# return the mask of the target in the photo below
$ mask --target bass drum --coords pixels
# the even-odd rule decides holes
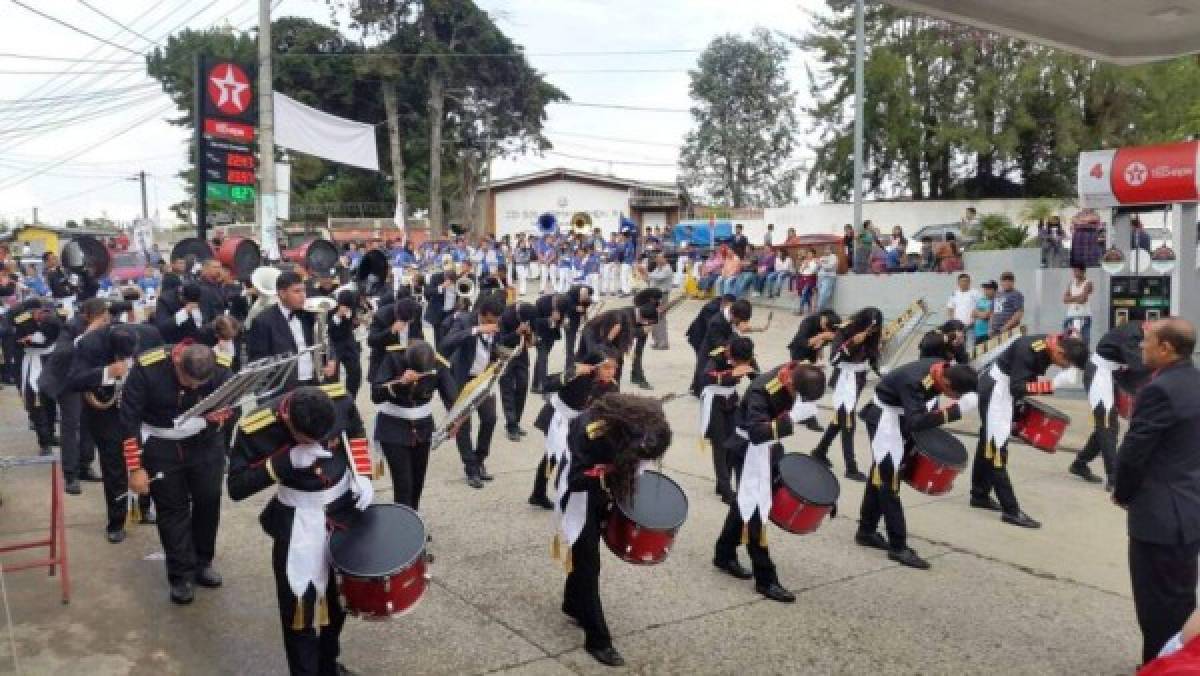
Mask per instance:
[[[295,248],[283,252],[284,260],[300,265],[311,273],[321,275],[328,274],[336,268],[339,260],[339,253],[336,246],[332,242],[322,239],[313,239],[307,241]]]
[[[77,274],[85,273],[98,280],[107,274],[111,265],[111,255],[108,249],[99,239],[86,235],[78,235],[73,237],[63,246],[60,256],[61,262],[65,268]]]
[[[229,237],[223,241],[217,253],[217,258],[223,266],[230,270],[236,279],[242,282],[249,281],[253,273],[261,264],[261,251],[257,243],[251,239],[240,237]]]
[[[210,245],[203,239],[194,237],[190,237],[181,240],[172,248],[171,255],[171,260],[183,259],[192,256],[196,262],[202,262],[212,258],[214,254]]]

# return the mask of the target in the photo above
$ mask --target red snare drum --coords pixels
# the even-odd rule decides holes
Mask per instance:
[[[1034,447],[1049,453],[1055,452],[1057,446],[1070,422],[1070,418],[1066,414],[1043,402],[1030,398],[1024,398],[1017,403],[1014,410],[1015,418],[1013,429],[1014,434]]]
[[[772,506],[769,516],[771,521],[781,528],[795,534],[807,534],[817,530],[825,516],[831,512],[836,503],[840,490],[839,483],[832,471],[822,463],[808,455],[789,452],[781,458],[778,466],[779,481],[773,494]]]
[[[427,585],[425,548],[426,532],[423,522],[416,512],[406,506],[394,504],[375,504],[367,508],[350,528],[335,531],[330,538],[329,546],[333,566],[338,576],[338,586],[346,611],[367,620],[382,620],[411,611],[422,597]]]
[[[627,504],[617,503],[609,515],[603,531],[604,540],[614,555],[627,562],[642,565],[659,564],[667,558],[675,537],[687,516],[688,504],[686,496],[677,483],[659,472],[645,471],[636,480],[632,498]]]
[[[1131,418],[1135,399],[1135,395],[1125,390],[1119,386],[1115,386],[1116,409],[1119,417],[1128,420]]]
[[[918,491],[932,496],[942,495],[950,491],[955,477],[966,467],[968,455],[965,447],[953,434],[941,429],[928,429],[913,433],[914,448],[912,453],[908,455],[901,470],[901,475],[905,482]]]

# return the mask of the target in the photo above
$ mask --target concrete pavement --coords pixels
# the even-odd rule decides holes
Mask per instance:
[[[843,481],[838,516],[810,536],[793,536],[771,526],[769,543],[783,582],[800,597],[794,606],[764,601],[749,584],[720,574],[711,566],[712,545],[727,509],[713,494],[711,461],[697,449],[697,400],[685,397],[666,404],[676,439],[663,464],[689,495],[690,513],[667,563],[637,568],[604,553],[601,592],[610,626],[633,674],[897,673],[1118,674],[1134,670],[1140,646],[1128,585],[1123,515],[1099,488],[1067,475],[1070,453],[1049,454],[1014,444],[1011,470],[1023,508],[1046,526],[1031,532],[1001,524],[997,515],[967,508],[967,477],[960,477],[950,495],[933,498],[902,488],[913,547],[934,564],[928,573],[902,568],[852,542],[863,486]],[[38,570],[4,576],[22,674],[284,674],[285,670],[269,564],[269,543],[256,517],[267,495],[224,507],[217,563],[227,582],[221,590],[199,589],[193,606],[177,608],[167,600],[160,547],[153,527],[136,526],[122,545],[104,541],[100,484],[84,484],[84,496],[66,498],[75,595],[69,607],[58,603],[57,582]],[[346,664],[368,674],[512,673],[517,674],[611,673],[582,651],[583,634],[559,613],[564,572],[549,556],[550,516],[525,504],[542,445],[531,423],[540,401],[532,397],[523,418],[532,435],[520,445],[507,442],[500,425],[488,465],[497,478],[480,491],[467,488],[452,444],[434,451],[422,511],[434,538],[433,584],[414,613],[383,623],[349,621],[342,639]],[[27,536],[48,524],[46,470],[11,470],[3,474],[0,543]],[[694,356],[681,334],[700,304],[688,301],[670,314],[672,350],[646,352],[648,374],[657,394],[685,391]],[[0,440],[7,456],[37,452],[13,388],[0,391]],[[796,321],[778,316],[771,331],[755,336],[763,366],[782,362]],[[1077,396],[1055,402],[1076,419],[1063,446],[1079,449],[1090,426]],[[13,671],[13,657],[5,630],[0,627],[0,671]],[[789,450],[809,451],[817,436],[806,431],[787,443]],[[870,464],[865,431],[860,430],[856,446],[859,465]],[[391,497],[389,477],[377,482],[377,501]],[[365,394],[359,400],[365,415],[373,411]],[[840,477],[840,454],[831,454]],[[973,451],[974,437],[961,436]]]

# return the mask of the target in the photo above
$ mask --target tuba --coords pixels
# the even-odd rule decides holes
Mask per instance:
[[[337,307],[337,301],[333,298],[325,296],[307,297],[304,306],[304,311],[315,314],[314,343],[314,369],[318,379],[323,371],[329,356],[330,347],[328,343],[328,312]]]
[[[458,297],[463,298],[467,298],[473,306],[479,295],[479,287],[473,278],[464,276],[457,279],[455,286],[455,292]]]
[[[276,285],[278,278],[283,272],[277,268],[268,266],[263,266],[254,270],[251,276],[251,285],[258,295],[254,303],[249,310],[245,324],[247,329],[259,313],[260,313],[276,301],[277,292]]]

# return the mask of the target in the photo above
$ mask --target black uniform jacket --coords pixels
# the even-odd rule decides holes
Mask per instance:
[[[553,324],[551,318],[555,308],[555,294],[545,294],[536,299],[534,304],[537,312],[537,318],[531,323],[539,346],[543,349],[548,349],[553,343],[561,338],[561,318],[558,324]]]
[[[568,492],[583,491],[596,487],[599,483],[599,478],[586,475],[588,471],[600,466],[611,465],[615,462],[619,449],[607,438],[606,422],[594,418],[590,411],[586,411],[570,422],[568,431],[567,442],[571,458],[567,482]]]
[[[242,500],[277,483],[299,491],[317,492],[334,486],[351,470],[344,452],[335,451],[331,457],[320,459],[309,468],[297,469],[291,466],[289,452],[296,442],[281,419],[279,409],[285,394],[266,403],[240,420],[235,444],[231,451],[227,482],[228,493],[233,500]],[[273,497],[260,515],[260,522],[265,532],[273,538],[287,538],[290,534],[294,510]],[[343,497],[326,506],[326,513],[334,523],[346,523],[356,514],[353,494],[348,490]]]
[[[224,312],[226,305],[224,287],[199,280],[200,298],[198,305],[201,315],[201,321],[198,325],[191,315],[181,324],[177,322],[176,313],[185,306],[182,295],[182,287],[163,292],[155,304],[154,324],[167,342],[178,343],[187,337],[208,345],[214,345],[217,339],[210,323]]]
[[[398,345],[394,345],[387,349],[371,382],[371,399],[376,404],[387,402],[406,408],[412,408],[422,406],[431,401],[436,390],[439,394],[445,407],[450,410],[457,396],[456,384],[447,361],[439,354],[436,359],[434,372],[409,385],[387,384],[391,381],[399,379],[404,372],[412,368],[408,362],[406,349]],[[409,420],[392,416],[381,410],[375,423],[374,439],[382,443],[412,446],[429,443],[434,427],[432,415],[419,420]]]
[[[587,289],[589,306],[595,300],[595,291],[590,285],[572,285],[566,293],[571,308],[565,313],[569,331],[578,330],[584,318],[586,311],[582,312],[578,311],[581,304],[581,297],[583,289]]]
[[[790,359],[794,361],[807,361],[813,363],[819,360],[820,349],[814,349],[809,346],[809,340],[823,332],[820,315],[810,315],[802,320],[794,337],[788,345]]]
[[[576,411],[583,411],[591,402],[609,392],[617,392],[617,384],[611,381],[603,383],[596,380],[593,374],[577,375],[574,364],[560,374],[549,374],[544,383],[544,390],[547,395],[556,393],[565,405]],[[544,434],[548,431],[549,425],[555,411],[548,398],[535,419],[534,426]]]
[[[939,329],[933,329],[926,333],[920,341],[918,349],[920,358],[930,357],[948,360],[961,364],[970,364],[970,358],[966,350],[965,343],[954,344],[950,341],[948,336]]]
[[[1014,401],[1022,399],[1030,391],[1028,387],[1044,375],[1053,362],[1046,341],[1046,334],[1020,336],[997,358],[995,364],[1010,378],[1010,392]]]
[[[703,347],[704,338],[708,325],[709,320],[720,311],[722,300],[721,296],[707,301],[697,315],[689,325],[686,331],[687,341],[694,349],[699,350]]]
[[[77,314],[69,320],[62,323],[60,331],[55,341],[53,350],[48,357],[44,359],[43,368],[38,384],[40,391],[52,397],[57,398],[69,389],[69,375],[75,347],[74,341],[86,330],[86,322],[82,315]]]
[[[702,386],[714,385],[719,386],[735,386],[742,380],[743,376],[733,376],[734,363],[727,356],[728,349],[726,345],[716,348],[709,353],[701,382]],[[714,399],[714,413],[718,410],[729,412],[735,410],[739,401],[738,393],[736,391],[728,395],[717,395]]]
[[[793,423],[788,415],[794,403],[794,397],[784,383],[790,372],[789,365],[785,364],[760,375],[751,382],[739,404],[734,416],[735,428],[744,430],[749,437],[748,441],[734,434],[725,442],[728,448],[743,451],[750,444],[777,442],[793,433]]]
[[[68,388],[75,391],[86,392],[91,391],[106,398],[112,394],[112,386],[102,386],[105,368],[118,359],[111,348],[111,336],[114,329],[120,327],[124,330],[133,330],[137,335],[137,345],[136,352],[140,355],[164,344],[156,327],[145,324],[117,324],[84,333],[75,345],[68,380]]]
[[[451,368],[455,381],[461,387],[471,379],[470,371],[474,363],[477,348],[481,343],[479,335],[473,334],[473,330],[478,324],[477,316],[472,313],[456,317],[450,325],[439,349],[451,361]],[[491,336],[489,362],[495,358],[499,332]]]
[[[1114,373],[1114,379],[1119,386],[1130,392],[1136,392],[1149,378],[1151,373],[1143,364],[1141,348],[1144,337],[1141,322],[1134,321],[1126,323],[1105,333],[1098,342],[1095,351],[1101,358],[1127,366]],[[1089,373],[1092,369],[1090,363]]]
[[[171,347],[161,345],[138,355],[122,389],[119,416],[121,435],[127,445],[131,439],[138,447],[142,447],[141,428],[142,423],[161,428],[172,428],[175,419],[216,390],[232,376],[230,358],[219,356],[216,371],[208,382],[194,389],[185,388],[179,383],[171,353]],[[209,422],[203,432],[182,442],[183,448],[205,446],[221,440],[220,425]]]
[[[447,314],[445,310],[445,290],[442,286],[445,280],[445,272],[437,272],[430,276],[423,289],[423,293],[426,300],[425,315],[425,320],[435,327],[442,324]]]
[[[1129,427],[1118,452],[1114,499],[1126,507],[1128,534],[1131,539],[1166,545],[1188,544],[1200,539],[1200,455],[1196,448],[1200,433],[1200,375],[1190,359],[1184,359],[1159,371],[1138,393]]]
[[[960,419],[962,415],[956,403],[945,409],[927,410],[927,403],[939,396],[932,371],[938,364],[943,368],[950,366],[948,362],[938,357],[927,357],[898,367],[883,377],[876,387],[875,394],[884,405],[902,408],[901,425],[903,434],[907,436],[917,431],[934,427]],[[878,413],[867,409],[875,408],[870,403],[860,415],[867,421]]]
[[[391,329],[396,320],[397,303],[393,302],[380,307],[375,313],[368,329],[367,344],[370,349],[368,363],[368,379],[370,380],[386,354],[389,347],[399,343],[399,338]],[[423,325],[418,315],[408,322],[407,331],[409,341],[418,340],[424,340]]]

